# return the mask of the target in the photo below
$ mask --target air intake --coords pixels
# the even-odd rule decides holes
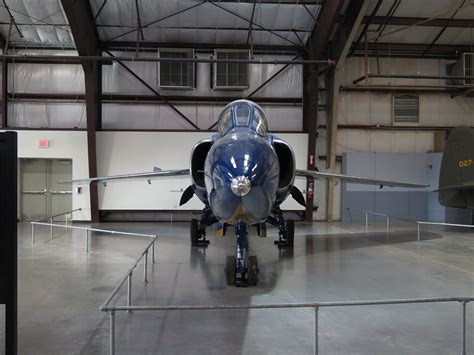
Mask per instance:
[[[405,123],[410,122],[415,123],[419,122],[419,97],[415,95],[393,95],[393,123]]]
[[[459,77],[470,77],[468,78],[447,79],[446,84],[451,85],[457,85],[474,86],[474,53],[462,53],[458,61],[446,65],[446,71],[450,76]]]
[[[468,79],[464,79],[464,85],[474,85],[474,53],[463,53],[462,59],[463,63],[463,75],[467,77],[472,77]]]

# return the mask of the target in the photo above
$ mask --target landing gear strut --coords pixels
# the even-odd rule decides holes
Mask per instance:
[[[203,211],[202,216],[200,222],[196,219],[191,220],[190,228],[190,232],[191,242],[192,246],[207,247],[210,241],[206,239],[206,227],[211,225],[217,222],[217,220],[214,216],[209,206],[206,206]]]
[[[290,219],[285,222],[282,210],[277,206],[272,212],[274,216],[270,216],[267,220],[267,222],[279,228],[279,240],[273,243],[279,247],[277,248],[293,248],[294,244],[294,220]]]
[[[191,242],[192,246],[207,247],[209,243],[209,239],[208,241],[205,236],[206,236],[205,228],[201,228],[203,227],[199,225],[199,223],[197,219],[192,219],[191,221],[190,228],[190,232]]]
[[[249,248],[247,234],[247,225],[243,222],[239,222],[235,228],[236,238],[237,236],[236,251],[236,256],[228,256],[226,260],[226,266],[225,270],[226,274],[226,283],[229,285],[241,286],[256,285],[258,282],[258,262],[256,256],[248,256]]]

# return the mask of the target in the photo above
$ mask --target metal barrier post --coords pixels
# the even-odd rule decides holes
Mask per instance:
[[[365,228],[367,232],[368,229],[368,213],[369,212],[365,211]]]
[[[467,300],[466,302],[465,300],[461,302],[462,309],[462,313],[461,334],[461,343],[462,341],[461,348],[461,355],[466,355],[466,310]]]
[[[50,232],[51,238],[52,240],[53,232],[53,218],[50,218],[50,225],[51,223]]]
[[[420,223],[417,222],[417,238],[419,244],[420,241]]]
[[[87,228],[86,233],[86,252],[89,252],[89,242],[90,236],[90,232]]]
[[[131,270],[128,275],[128,281],[127,298],[127,306],[131,306],[132,290],[132,277],[133,273]],[[128,312],[129,313],[131,313],[130,309]]]
[[[390,232],[390,218],[387,214],[386,218],[387,228],[387,234],[391,233]]]
[[[155,244],[156,238],[155,238],[152,245],[152,262],[154,265],[155,261]]]
[[[32,244],[35,244],[35,224],[32,223]]]
[[[110,313],[110,355],[115,355],[115,310],[111,310]]]
[[[67,213],[66,216],[66,224],[65,222],[66,228],[66,232],[68,228],[69,213]]]
[[[144,282],[147,283],[148,283],[147,277],[148,259],[148,249],[147,249],[144,255]]]
[[[315,315],[315,324],[314,345],[315,343],[314,354],[317,355],[318,355],[319,350],[318,337],[318,332],[319,324],[318,326],[319,320],[319,307],[317,304],[314,309]]]

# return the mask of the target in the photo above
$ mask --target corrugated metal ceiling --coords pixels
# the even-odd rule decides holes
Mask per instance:
[[[317,0],[306,6],[280,1],[256,0],[255,10],[252,1],[216,1],[216,4],[199,0],[138,0],[139,9],[143,31],[144,42],[214,44],[238,45],[247,44],[249,23],[253,13],[254,28],[252,40],[255,45],[299,45],[306,42],[321,8]],[[73,47],[74,43],[67,19],[61,5],[61,0],[5,0],[24,37],[22,39],[13,25],[10,40],[11,45],[22,47],[35,46]],[[96,21],[99,37],[103,41],[135,42],[137,38],[137,12],[135,0],[107,0]],[[394,17],[449,18],[455,9],[461,6],[454,18],[459,19],[474,19],[474,6],[471,1],[455,0],[419,1],[397,0],[384,0],[376,16],[384,16],[394,4],[397,5]],[[393,26],[388,24],[378,42],[401,43],[431,43],[439,33],[441,27],[408,27]],[[444,44],[469,45],[474,44],[474,29],[455,27],[446,29],[435,43]],[[0,2],[0,31],[6,39],[9,29],[10,17],[4,5]],[[105,0],[90,0],[92,12],[95,16]],[[380,30],[380,25],[370,25],[369,30]],[[377,37],[377,33],[369,33],[369,41]]]
[[[39,44],[47,46],[50,45],[71,47],[74,43],[65,14],[62,8],[60,0],[6,0],[6,3],[10,10],[16,22],[19,26],[23,39],[13,25],[11,31],[10,42],[16,45]],[[0,1],[0,30],[3,36],[7,39],[9,31],[10,17],[4,4]]]
[[[138,0],[139,12],[143,29],[144,41],[151,42],[199,43],[222,44],[246,44],[250,18],[251,20],[254,5],[250,3],[236,2],[217,2],[215,3],[187,0],[170,1],[166,0]],[[317,18],[321,5],[310,5],[306,6],[290,4],[261,3],[257,0],[253,16],[254,27],[253,44],[299,45],[307,39],[314,23],[313,17]],[[107,2],[97,20],[99,36],[102,41],[137,41],[137,31],[129,32],[137,28],[137,12],[135,1],[119,0],[120,1]],[[97,13],[104,0],[91,0],[93,13]],[[272,30],[274,34],[263,29]]]

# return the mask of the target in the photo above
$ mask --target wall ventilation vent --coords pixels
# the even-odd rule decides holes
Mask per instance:
[[[467,77],[474,77],[474,53],[463,53],[463,75]],[[465,79],[464,81],[464,85],[474,85],[474,78],[469,78],[471,79]]]
[[[393,123],[419,123],[419,97],[415,95],[393,95]]]
[[[455,76],[472,77],[465,79],[450,79],[445,82],[449,85],[457,85],[474,86],[474,53],[463,53],[458,61],[446,65],[446,72],[451,76]]]

